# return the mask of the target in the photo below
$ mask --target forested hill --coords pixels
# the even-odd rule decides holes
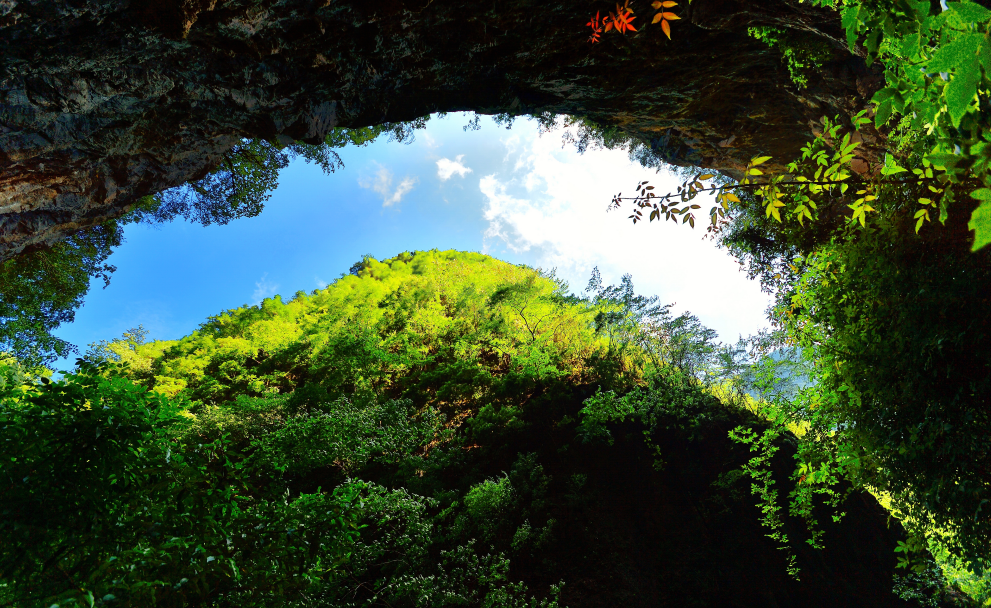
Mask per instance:
[[[589,312],[566,295],[557,283],[531,269],[517,267],[480,254],[447,252],[408,253],[381,262],[368,258],[327,288],[308,294],[299,292],[286,304],[277,296],[256,305],[228,311],[209,319],[194,333],[176,342],[154,342],[134,348],[124,340],[109,345],[110,352],[119,353],[130,365],[134,379],[170,396],[179,392],[206,404],[217,404],[240,395],[267,396],[289,393],[302,386],[318,383],[331,398],[354,394],[413,398],[419,407],[428,404],[456,411],[484,402],[506,390],[501,384],[524,378],[536,380],[581,379],[593,372],[592,354],[608,345],[595,333]]]
[[[689,314],[675,318],[653,298],[637,297],[628,278],[619,286],[603,286],[595,274],[582,298],[572,295],[551,276],[477,254],[430,251],[378,261],[367,257],[327,289],[224,312],[179,341],[142,343],[140,331],[98,346],[73,374],[56,381],[31,376],[10,359],[0,365],[3,496],[0,500],[0,606],[336,606],[532,608],[630,606],[846,607],[917,606],[892,592],[896,543],[905,537],[871,495],[856,491],[846,498],[838,524],[819,500],[803,519],[771,513],[752,495],[751,486],[784,494],[794,487],[794,437],[781,436],[755,453],[727,436],[767,427],[719,380],[714,335]],[[899,593],[947,606],[939,585],[898,577]]]

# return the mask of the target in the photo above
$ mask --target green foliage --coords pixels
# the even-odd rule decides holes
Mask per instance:
[[[975,2],[947,2],[943,11],[936,11],[931,3],[906,1],[892,4],[875,2],[851,3],[842,10],[842,20],[851,48],[862,34],[867,54],[882,61],[888,86],[873,96],[878,106],[875,121],[878,129],[888,123],[891,116],[900,115],[905,119],[894,132],[897,140],[912,139],[915,153],[928,156],[931,162],[942,170],[940,191],[943,208],[952,201],[954,189],[974,193],[979,200],[980,185],[989,186],[990,137],[991,125],[988,118],[988,87],[991,68],[991,45],[988,41],[988,30],[991,25],[991,11]],[[987,213],[985,200],[974,213],[971,226],[976,232],[975,249],[987,242],[987,223],[983,219]],[[922,130],[928,137],[916,138],[910,134]]]
[[[830,60],[834,53],[828,44],[823,41],[816,40],[807,33],[777,27],[765,26],[747,28],[750,36],[765,43],[782,54],[782,61],[786,64],[793,82],[800,88],[805,88],[808,84],[808,74],[822,68],[824,63]]]
[[[127,220],[152,224],[170,221],[178,217],[204,225],[223,224],[240,217],[254,217],[262,211],[265,202],[277,186],[279,173],[294,158],[300,156],[319,165],[327,174],[344,165],[339,156],[327,145],[317,146],[295,143],[285,147],[260,139],[242,141],[225,153],[217,167],[202,178],[152,196],[143,197]]]
[[[290,392],[309,383],[321,385],[319,396],[406,396],[418,407],[431,403],[450,416],[468,402],[495,405],[520,384],[594,373],[585,358],[607,347],[588,322],[593,314],[584,305],[567,300],[560,284],[531,269],[512,266],[481,255],[434,251],[403,255],[381,262],[368,258],[362,267],[322,290],[296,296],[285,304],[278,298],[266,299],[261,305],[228,311],[209,320],[197,332],[175,343],[151,343],[136,348],[135,355],[147,359],[150,372],[132,374],[148,386],[172,394],[182,390],[197,402],[214,405],[240,394],[260,396]],[[304,405],[305,390],[296,397]]]
[[[899,511],[914,521],[920,530],[939,530],[952,534],[955,553],[977,563],[987,558],[991,520],[983,515],[991,492],[986,475],[990,420],[987,349],[987,307],[982,303],[989,283],[987,255],[935,250],[930,244],[892,240],[889,229],[880,229],[854,242],[839,242],[807,260],[793,296],[779,304],[779,317],[813,363],[817,382],[793,407],[793,413],[810,424],[810,435],[822,449],[811,462],[818,463],[832,453],[850,477],[891,494]]]
[[[282,427],[267,433],[254,442],[255,456],[283,474],[304,475],[315,469],[334,467],[347,474],[373,461],[388,463],[395,462],[408,458],[440,432],[443,418],[429,408],[415,413],[409,400],[391,401],[385,403],[353,404],[344,397],[335,401],[310,408],[307,415],[290,418]]]
[[[770,461],[779,449],[774,443],[780,436],[780,431],[773,427],[762,433],[757,433],[751,429],[739,427],[730,432],[730,438],[750,446],[751,451],[757,453],[741,470],[752,479],[751,491],[760,499],[761,523],[771,531],[767,536],[779,544],[779,549],[788,552],[788,574],[796,580],[800,580],[798,565],[788,537],[782,530],[784,523],[780,515],[781,508],[778,501],[778,491],[774,487],[776,483],[772,475]]]
[[[951,587],[957,588],[973,599],[980,608],[991,606],[991,570],[985,570],[981,575],[977,575],[968,569],[966,563],[952,556],[946,548],[939,542],[930,540],[928,547],[936,562],[943,577]]]
[[[924,537],[937,540],[947,556],[939,563],[979,572],[986,567],[989,521],[983,514],[990,489],[986,477],[989,427],[987,333],[987,308],[984,303],[989,283],[987,252],[971,253],[960,247],[961,219],[936,227],[928,238],[915,237],[911,218],[884,213],[865,230],[849,231],[826,244],[812,244],[810,253],[781,256],[786,267],[770,279],[778,294],[774,315],[781,329],[768,346],[798,346],[812,383],[797,393],[774,398],[764,417],[803,429],[794,475],[797,490],[790,495],[790,514],[809,518],[813,496],[819,495],[838,510],[847,481],[889,495],[892,509],[915,534],[899,558],[904,568],[929,567],[915,559],[925,547]],[[734,243],[758,270],[771,256],[762,251],[782,251],[781,244],[764,245],[746,234]],[[773,230],[771,238],[787,242],[795,237]],[[739,244],[754,246],[754,256]]]
[[[527,558],[556,542],[548,490],[553,481],[532,453],[518,453],[509,472],[464,484],[441,481],[483,437],[495,443],[555,414],[547,409],[581,381],[622,388],[641,382],[647,372],[675,360],[665,348],[650,346],[641,333],[649,320],[657,325],[659,339],[678,345],[668,308],[635,294],[628,276],[620,288],[593,281],[588,298],[571,297],[554,277],[475,254],[435,251],[401,255],[383,262],[367,257],[330,287],[283,303],[277,298],[215,316],[192,335],[176,342],[148,342],[143,328],[130,329],[121,339],[95,343],[75,371],[56,381],[34,377],[8,358],[0,368],[0,425],[8,438],[0,448],[1,473],[11,489],[0,498],[4,537],[0,547],[0,600],[16,603],[150,605],[379,605],[456,606],[557,607],[558,585],[543,600],[509,578],[509,554]],[[684,344],[709,344],[713,335],[688,316],[694,337],[673,348],[680,361],[697,361]],[[352,478],[359,475],[402,482],[396,490]],[[648,347],[664,364],[634,351]],[[487,554],[476,545],[476,539],[493,547]]]
[[[0,264],[0,352],[8,352],[23,361],[39,364],[73,353],[73,345],[51,334],[60,324],[73,321],[75,310],[80,306],[93,278],[102,279],[105,286],[115,268],[106,261],[112,251],[122,241],[122,230],[119,224],[110,222],[77,233],[47,249],[35,250]]]
[[[481,531],[481,539],[486,542],[493,538],[496,530],[507,517],[507,512],[511,509],[514,502],[513,488],[508,476],[492,480],[486,480],[472,487],[464,499],[466,514]]]
[[[635,421],[642,426],[645,439],[651,445],[652,438],[664,433],[674,433],[686,437],[688,441],[700,441],[714,421],[725,421],[731,418],[729,406],[723,403],[699,380],[676,368],[664,367],[650,375],[647,384],[619,396],[613,391],[600,391],[585,401],[583,405],[579,435],[585,442],[605,441],[611,444],[613,439],[610,427],[620,423]],[[659,455],[654,465],[663,468],[663,460]]]
[[[154,224],[173,220],[178,217],[204,225],[223,224],[241,217],[254,217],[262,211],[265,203],[278,184],[279,172],[297,157],[317,165],[327,174],[345,166],[336,150],[350,145],[362,147],[376,140],[380,135],[388,133],[393,141],[412,141],[414,131],[425,126],[426,118],[406,123],[391,123],[354,129],[334,128],[319,145],[291,142],[287,145],[262,139],[244,140],[225,153],[217,167],[204,177],[181,186],[141,199],[125,220]]]
[[[56,382],[32,376],[7,358],[0,367],[0,424],[9,438],[0,448],[0,473],[13,490],[0,495],[0,601],[7,604],[161,606],[450,606],[557,607],[562,556],[574,554],[573,539],[614,495],[599,495],[591,475],[567,465],[573,454],[596,454],[614,442],[645,457],[656,473],[695,476],[689,445],[704,450],[724,444],[727,431],[744,423],[737,433],[759,449],[741,471],[725,470],[745,462],[746,454],[723,453],[703,476],[716,481],[716,493],[745,500],[737,481],[748,474],[767,523],[782,522],[781,471],[771,474],[770,459],[788,435],[785,428],[760,422],[734,405],[754,403],[732,392],[720,368],[739,369],[739,351],[714,344],[714,335],[689,314],[673,319],[668,307],[635,293],[629,276],[618,286],[604,286],[596,273],[582,297],[572,296],[554,276],[475,254],[429,251],[379,261],[367,256],[331,286],[283,303],[278,297],[212,317],[192,335],[174,342],[146,341],[142,328],[130,330],[121,339],[97,343],[75,372]],[[808,488],[835,483],[818,464],[794,484],[792,514],[812,519]],[[785,548],[795,532],[779,525],[771,533]]]
[[[873,96],[873,122],[867,109],[844,120],[823,120],[816,136],[782,172],[765,169],[769,157],[754,157],[737,183],[692,173],[677,192],[659,196],[643,181],[632,199],[614,197],[613,207],[633,199],[633,221],[664,219],[694,224],[692,200],[707,192],[718,194],[709,229],[778,300],[773,314],[780,331],[761,340],[768,349],[798,347],[813,383],[798,394],[775,399],[762,414],[775,424],[761,434],[737,434],[737,438],[758,448],[758,460],[766,456],[765,444],[787,426],[802,430],[789,513],[809,520],[813,543],[818,538],[811,513],[816,495],[838,509],[846,482],[885,493],[914,535],[901,554],[903,567],[922,567],[913,557],[926,546],[922,538],[938,539],[958,566],[980,574],[987,564],[989,540],[987,464],[989,423],[986,294],[991,287],[985,246],[989,241],[991,124],[988,120],[991,10],[975,2],[849,1],[838,7],[851,49],[881,63],[888,84]],[[770,512],[777,508],[768,483],[754,485]],[[766,472],[760,460],[749,471],[756,481]],[[874,149],[861,152],[861,141],[870,139]],[[775,534],[780,519],[766,521]],[[968,254],[959,246],[964,241],[975,254]],[[775,31],[754,32],[765,38]]]
[[[59,381],[7,382],[0,388],[0,424],[6,433],[0,456],[6,488],[1,502],[0,572],[7,600],[19,605],[73,605],[114,602],[118,604],[180,606],[200,603],[221,591],[247,589],[256,594],[294,594],[307,587],[311,577],[345,558],[358,531],[353,506],[368,484],[343,483],[331,492],[285,494],[279,486],[260,487],[238,448],[222,436],[204,444],[187,434],[191,423],[181,404],[120,378],[106,378],[86,364]],[[5,363],[5,378],[15,375]]]
[[[551,480],[537,460],[537,453],[520,454],[510,473],[494,479],[487,479],[471,487],[463,499],[464,513],[456,524],[462,533],[517,553],[541,547],[550,540],[555,522],[553,518],[548,519],[546,498]],[[542,527],[534,528],[530,520],[538,524],[544,520]]]

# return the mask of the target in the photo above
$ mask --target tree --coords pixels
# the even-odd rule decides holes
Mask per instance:
[[[73,320],[75,310],[80,306],[92,280],[99,279],[107,285],[114,267],[106,262],[112,251],[122,240],[122,228],[116,221],[108,223],[79,232],[47,249],[41,249],[2,263],[0,267],[0,352],[9,352],[26,362],[43,363],[69,355],[74,349],[73,345],[51,334],[59,325]]]

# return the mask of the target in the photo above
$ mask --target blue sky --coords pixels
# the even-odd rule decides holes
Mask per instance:
[[[649,178],[659,193],[678,187],[678,178],[633,164],[622,150],[591,150],[580,156],[571,145],[562,147],[563,129],[541,135],[534,121],[518,120],[509,131],[482,116],[479,131],[463,130],[471,116],[453,114],[430,120],[410,144],[388,142],[385,137],[365,147],[340,150],[345,168],[329,176],[302,161],[293,162],[280,176],[280,184],[259,216],[208,228],[179,221],[155,227],[132,225],[125,229],[126,240],[109,261],[118,267],[108,288],[95,284],[73,322],[55,332],[85,350],[88,343],[120,336],[125,330],[143,323],[151,339],[176,339],[191,332],[209,316],[280,293],[286,300],[299,290],[308,292],[333,281],[366,253],[382,260],[404,251],[436,248],[480,251],[510,262],[557,270],[576,292],[584,288],[593,267],[598,266],[605,281],[616,283],[624,273],[632,274],[637,291],[676,303],[675,312],[690,310],[728,342],[764,327],[768,299],[728,254],[703,239],[705,216],[695,229],[667,222],[633,225],[622,211],[605,212],[611,197],[618,191],[631,192],[638,181]]]

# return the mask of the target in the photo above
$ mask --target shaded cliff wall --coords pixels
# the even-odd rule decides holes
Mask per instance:
[[[0,0],[0,261],[125,212],[140,197],[203,176],[240,137],[319,142],[328,129],[408,120],[440,110],[522,114],[546,112],[584,116],[641,137],[668,161],[733,171],[754,154],[771,154],[785,163],[810,136],[812,122],[823,115],[857,111],[877,81],[860,59],[846,52],[836,14],[790,0],[748,3],[725,0],[685,2],[669,42],[657,26],[646,25],[653,12],[646,0],[632,1],[642,26],[634,36],[605,35],[601,44],[587,44],[587,16],[612,4],[585,0],[485,0],[473,3],[445,0]],[[747,26],[785,25],[832,44],[835,59],[801,91],[793,85],[778,53],[746,35]]]

